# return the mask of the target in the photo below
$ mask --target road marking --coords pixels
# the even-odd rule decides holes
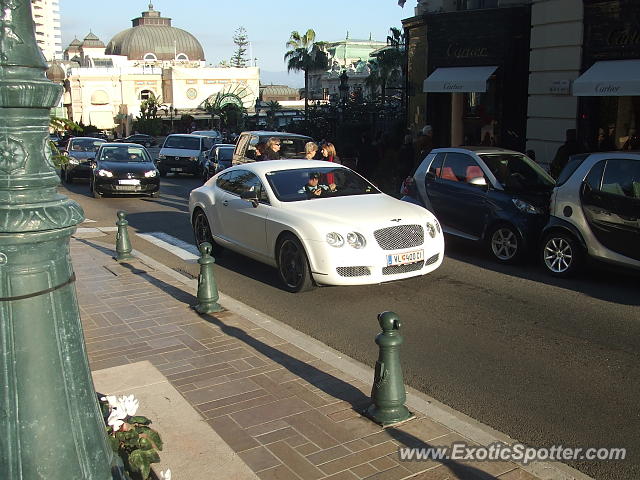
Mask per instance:
[[[148,233],[138,233],[137,236],[142,238],[153,244],[166,250],[180,258],[186,261],[194,262],[200,257],[199,252],[195,246],[163,232],[150,232]]]
[[[104,233],[117,231],[117,227],[77,227],[76,232],[81,234],[88,233]]]
[[[81,223],[96,223],[96,221],[91,219],[86,219]]]

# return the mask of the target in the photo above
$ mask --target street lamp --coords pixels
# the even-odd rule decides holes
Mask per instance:
[[[0,478],[15,480],[42,478],[52,480],[124,478],[121,464],[109,445],[104,422],[94,389],[84,343],[69,253],[69,239],[85,216],[79,204],[56,192],[59,178],[53,166],[48,142],[49,110],[57,104],[63,88],[45,78],[47,66],[35,40],[30,0],[2,1],[2,35],[0,39],[0,192],[0,316],[0,376],[3,388],[0,394]]]

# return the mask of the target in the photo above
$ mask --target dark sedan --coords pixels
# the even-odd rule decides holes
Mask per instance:
[[[76,137],[69,139],[66,148],[62,151],[65,160],[61,165],[61,178],[64,183],[72,183],[74,178],[89,178],[91,173],[91,161],[94,159],[99,148],[106,141],[102,139],[91,137]]]
[[[92,173],[90,179],[90,189],[95,198],[100,198],[105,194],[141,194],[155,197],[159,196],[159,172],[145,148],[136,144],[126,143],[105,143],[100,148],[92,164]]]
[[[120,140],[119,143],[133,143],[145,146],[146,147],[150,147],[158,144],[157,140],[153,137],[149,135],[143,134],[134,134]]]
[[[208,155],[203,172],[203,180],[206,181],[214,175],[222,171],[231,166],[235,145],[231,144],[218,144],[213,146]]]

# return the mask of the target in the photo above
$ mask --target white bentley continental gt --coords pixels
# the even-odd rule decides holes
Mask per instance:
[[[214,176],[190,194],[189,207],[196,243],[208,242],[212,244],[214,256],[226,248],[277,268],[280,277],[287,291],[299,292],[311,289],[315,285],[351,285],[374,284],[428,274],[440,266],[444,253],[444,240],[439,222],[429,211],[419,206],[398,200],[383,193],[365,179],[347,167],[322,161],[308,160],[275,160],[236,165]]]

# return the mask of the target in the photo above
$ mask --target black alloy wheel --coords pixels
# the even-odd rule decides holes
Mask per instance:
[[[293,293],[303,292],[313,289],[314,285],[307,257],[304,248],[298,239],[292,235],[286,235],[282,239],[277,250],[278,272],[286,290]]]
[[[488,237],[488,242],[489,252],[493,258],[502,263],[508,264],[517,262],[522,257],[522,241],[516,229],[512,226],[508,224],[500,224],[492,229]]]
[[[584,254],[582,247],[574,236],[568,233],[557,231],[546,235],[542,243],[541,254],[541,260],[547,272],[552,275],[558,277],[568,277],[576,273],[582,267]]]
[[[203,210],[198,209],[194,217],[193,224],[193,228],[196,247],[205,242],[212,244],[212,253],[214,257],[220,256],[223,250],[223,247],[216,243],[213,238],[208,220]]]

